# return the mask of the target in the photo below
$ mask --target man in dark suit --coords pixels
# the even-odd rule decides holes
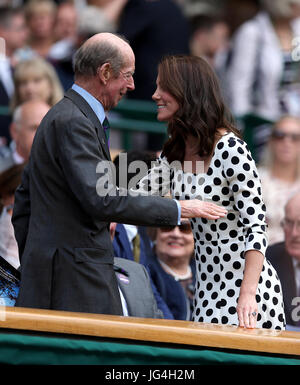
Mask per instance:
[[[147,318],[164,318],[162,311],[158,307],[153,292],[149,275],[145,267],[142,265],[133,261],[122,258],[114,257],[114,268],[118,283],[118,285],[123,297],[123,311],[124,315]]]
[[[282,287],[285,310],[286,321],[288,325],[300,326],[300,243],[300,192],[291,197],[287,203],[285,209],[285,216],[282,222],[285,236],[285,241],[268,247],[266,257],[269,260],[276,270],[280,279]]]
[[[117,189],[105,173],[105,169],[110,169],[110,155],[108,146],[107,127],[105,113],[115,106],[127,91],[134,88],[133,74],[135,67],[134,53],[128,43],[119,37],[109,33],[101,33],[89,38],[77,51],[74,62],[75,83],[62,100],[49,111],[39,126],[34,139],[29,163],[24,172],[21,185],[16,192],[13,220],[21,264],[21,284],[16,306],[109,314],[122,314],[121,302],[116,279],[113,268],[113,253],[109,231],[109,222],[117,222],[149,226],[166,225],[175,225],[183,217],[203,216],[210,219],[217,218],[226,214],[224,210],[214,205],[197,200],[183,201],[179,203],[174,200],[147,196],[133,196]]]

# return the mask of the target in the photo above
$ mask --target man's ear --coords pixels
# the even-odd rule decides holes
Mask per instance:
[[[17,135],[17,127],[15,122],[12,122],[9,127],[10,135],[13,140],[16,141]]]
[[[112,75],[112,71],[110,63],[104,63],[100,68],[99,66],[98,72],[98,76],[101,81],[105,86],[109,80],[110,79]]]

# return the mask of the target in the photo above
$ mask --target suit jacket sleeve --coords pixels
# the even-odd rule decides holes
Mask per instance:
[[[26,165],[23,172],[21,185],[17,189],[15,193],[15,200],[13,212],[12,221],[14,227],[15,237],[18,244],[20,262],[25,247],[28,231],[30,216],[31,212],[30,197],[29,184],[28,165]]]
[[[176,203],[169,199],[148,196],[144,197],[134,197],[129,194],[127,190],[116,188],[114,181],[114,176],[112,168],[112,162],[106,159],[94,125],[85,117],[80,117],[75,119],[70,119],[66,122],[62,121],[57,126],[57,133],[59,137],[58,146],[58,152],[59,160],[69,187],[80,204],[88,214],[106,222],[112,221],[123,223],[151,226],[152,225],[177,224],[178,211]],[[147,213],[147,215],[141,215],[141,213]]]

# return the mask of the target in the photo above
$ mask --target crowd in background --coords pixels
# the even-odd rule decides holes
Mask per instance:
[[[157,64],[165,54],[192,54],[205,58],[216,71],[226,100],[243,133],[245,118],[252,115],[258,117],[264,123],[253,127],[252,134],[262,186],[262,192],[267,209],[269,240],[270,245],[284,242],[288,225],[285,219],[285,206],[291,196],[300,189],[300,62],[297,58],[297,39],[300,35],[300,0],[217,0],[213,1],[181,0],[82,0],[67,1],[41,0],[15,1],[11,0],[0,9],[0,35],[1,39],[0,66],[0,192],[2,211],[0,219],[0,255],[18,269],[19,264],[17,247],[10,222],[14,192],[20,182],[22,170],[30,155],[30,150],[36,129],[47,111],[63,97],[64,92],[73,85],[72,58],[78,47],[89,37],[100,32],[116,32],[127,38],[136,56],[135,90],[127,94],[126,98],[150,101],[156,87]],[[164,306],[161,307],[165,318],[190,320],[191,300],[195,282],[194,249],[192,231],[188,222],[173,228],[157,228],[152,234],[146,229],[119,223],[115,230],[113,243],[116,257],[131,259],[144,264]],[[155,159],[156,144],[154,135],[147,135],[143,152],[131,155],[148,162]],[[295,264],[296,289],[300,293],[299,266]],[[295,230],[298,239],[299,262],[300,258],[300,227],[297,221]]]

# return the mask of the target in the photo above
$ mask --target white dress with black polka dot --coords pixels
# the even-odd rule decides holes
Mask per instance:
[[[264,254],[267,246],[265,216],[265,207],[262,201],[261,192],[261,186],[255,163],[244,141],[236,137],[232,132],[223,136],[217,144],[207,173],[198,174],[186,173],[179,169],[174,169],[167,161],[165,157],[159,159],[157,163],[139,185],[152,194],[165,194],[171,191],[171,195],[177,199],[203,199],[226,207],[228,213],[226,217],[218,220],[207,220],[203,218],[195,218],[191,220],[195,243],[195,253],[197,269],[197,279],[195,291],[193,317],[193,321],[238,325],[238,319],[236,309],[240,288],[243,278],[245,259],[244,255],[247,250],[258,250]],[[257,327],[279,329],[284,329],[285,323],[281,285],[276,272],[271,264],[265,259],[259,281],[256,296],[258,307]],[[157,175],[156,180],[152,175]],[[171,174],[171,180],[167,177]],[[150,178],[152,182],[150,187]]]

